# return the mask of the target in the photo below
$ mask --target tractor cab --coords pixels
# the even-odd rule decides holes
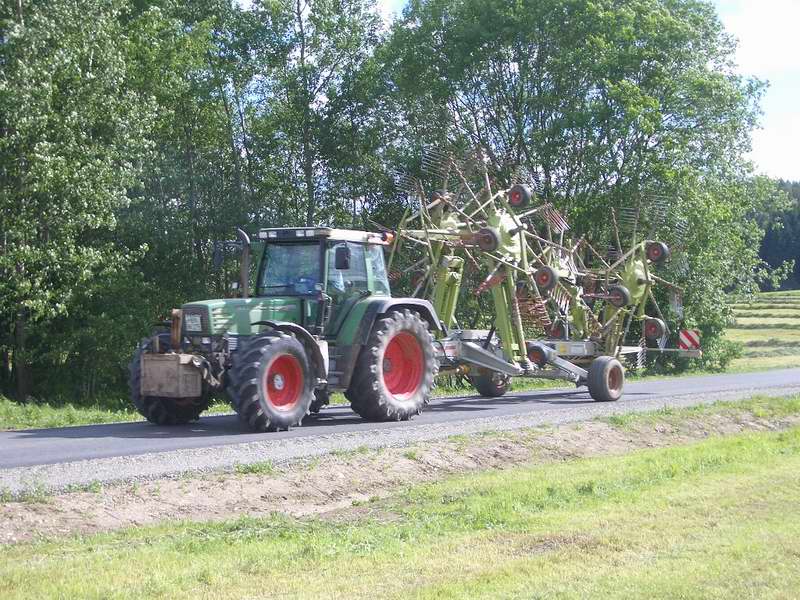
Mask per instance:
[[[373,295],[390,297],[391,293],[382,249],[392,239],[386,234],[344,230],[318,228],[262,229],[258,235],[259,245],[255,245],[257,270],[255,292],[256,297],[281,299],[284,303],[299,304],[299,313],[303,315],[302,324],[318,335],[335,338],[350,309],[360,300]]]

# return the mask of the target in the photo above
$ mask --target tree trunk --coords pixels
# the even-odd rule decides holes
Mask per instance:
[[[5,390],[10,380],[10,371],[11,365],[9,353],[7,350],[3,349],[0,353],[0,390]]]
[[[248,140],[248,134],[244,111],[239,93],[234,86],[234,99],[238,112],[242,137],[242,142],[246,163],[247,181],[250,200],[254,201],[254,179],[252,169],[252,163],[251,152]]]
[[[315,215],[315,186],[313,168],[313,158],[310,141],[304,135],[303,146],[303,161],[307,208],[306,213],[306,226],[313,226]]]
[[[16,381],[16,397],[19,402],[27,403],[30,393],[30,386],[29,367],[27,361],[26,335],[27,315],[24,310],[20,310],[17,314],[15,325],[15,343],[13,359],[13,364]]]
[[[17,18],[18,22],[20,26],[24,26],[23,13],[22,4],[22,0],[16,0],[16,6],[15,6]]]
[[[203,254],[202,241],[199,234],[198,211],[195,177],[194,152],[192,137],[192,132],[188,126],[184,126],[185,138],[185,154],[188,168],[189,188],[188,192],[189,198],[190,222],[190,226],[192,237],[192,244],[199,271],[205,275],[205,267]],[[206,282],[203,276],[202,286],[205,288]]]

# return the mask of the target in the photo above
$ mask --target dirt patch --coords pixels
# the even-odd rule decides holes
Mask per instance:
[[[435,480],[453,474],[525,464],[542,464],[585,457],[616,455],[639,449],[683,444],[717,435],[731,435],[739,432],[783,429],[800,424],[800,415],[774,420],[759,418],[748,412],[729,411],[677,420],[668,418],[619,426],[597,421],[546,428],[451,438],[446,441],[378,451],[350,453],[290,464],[266,473],[223,473],[200,477],[111,486],[92,490],[0,503],[0,544],[71,534],[85,534],[176,519],[198,521],[226,519],[242,516],[263,516],[277,512],[297,517],[316,515],[340,521],[367,516],[387,521],[398,517],[368,504],[371,499],[387,497],[402,486]]]

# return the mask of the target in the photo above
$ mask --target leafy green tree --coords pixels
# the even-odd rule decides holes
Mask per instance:
[[[127,203],[126,189],[135,182],[146,143],[152,108],[148,101],[129,90],[126,63],[127,34],[118,20],[125,3],[119,0],[87,0],[79,4],[65,0],[17,1],[0,9],[0,226],[0,313],[11,331],[5,330],[3,341],[15,373],[18,399],[25,400],[30,392],[30,365],[37,365],[46,348],[49,326],[57,318],[69,314],[80,294],[91,294],[96,281],[125,267],[128,256],[119,253],[111,240],[103,234],[116,226],[115,212]]]
[[[761,248],[760,256],[775,269],[786,263],[793,263],[794,268],[790,276],[784,284],[787,289],[795,289],[800,288],[800,182],[794,182],[779,180],[778,187],[789,196],[786,202],[769,206],[762,217],[766,232]]]
[[[354,171],[359,171],[359,159],[364,156],[353,143],[359,125],[367,116],[358,110],[357,73],[364,68],[378,41],[379,21],[372,0],[269,0],[255,3],[255,13],[266,29],[262,38],[266,42],[262,49],[262,70],[256,77],[251,91],[258,97],[254,118],[256,152],[274,177],[265,182],[276,190],[268,192],[277,198],[280,210],[268,220],[279,224],[335,222],[348,214],[352,199],[343,195],[359,194],[354,185]],[[348,161],[347,154],[357,158]]]

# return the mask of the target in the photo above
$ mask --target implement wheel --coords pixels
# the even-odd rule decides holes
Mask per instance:
[[[345,394],[351,404],[351,408],[364,419],[380,421],[405,420],[421,412],[429,401],[430,393],[438,367],[427,323],[416,313],[405,309],[401,311],[394,311],[376,321],[366,345],[362,348],[356,363],[350,385]]]
[[[533,196],[532,189],[528,186],[520,184],[516,184],[508,191],[508,202],[511,207],[515,209],[519,209],[527,207],[530,203]]]
[[[656,264],[660,264],[666,261],[670,255],[670,251],[667,245],[661,242],[652,242],[646,246],[646,257],[652,262]]]
[[[152,338],[146,338],[140,343],[129,366],[129,383],[130,397],[137,411],[150,422],[159,425],[183,425],[198,420],[202,412],[209,407],[209,396],[204,383],[203,388],[203,396],[199,398],[171,398],[141,395],[141,355],[153,352]],[[170,350],[170,337],[168,333],[158,334],[161,353]]]
[[[548,266],[542,266],[534,273],[534,279],[539,290],[544,293],[552,290],[559,283],[559,277],[555,270]]]
[[[504,395],[510,387],[511,379],[505,374],[493,371],[480,370],[477,374],[469,377],[470,382],[479,394],[484,397],[499,397]]]
[[[604,402],[615,401],[619,399],[622,395],[625,379],[625,375],[624,370],[621,364],[616,358],[609,356],[600,356],[593,361],[590,365],[587,382],[590,395],[594,400]]]
[[[631,305],[632,301],[631,294],[627,287],[620,285],[611,285],[608,289],[608,302],[614,307],[620,309]]]
[[[233,356],[227,390],[232,404],[242,423],[251,430],[256,432],[286,430],[293,426],[298,426],[309,411],[314,398],[314,380],[308,357],[301,343],[291,335],[279,332],[271,332],[255,336],[241,346]]]
[[[663,337],[666,333],[666,325],[663,320],[655,318],[647,318],[644,322],[643,330],[645,337],[649,340],[657,340]]]
[[[483,227],[474,235],[475,242],[479,247],[482,250],[486,252],[492,252],[498,249],[501,243],[500,233],[497,229],[488,227]]]

